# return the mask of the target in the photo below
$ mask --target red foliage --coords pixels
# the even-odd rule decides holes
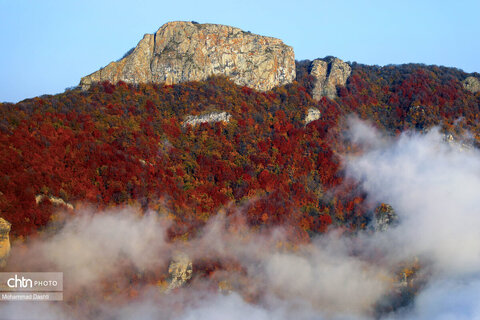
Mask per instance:
[[[0,212],[12,225],[13,235],[28,235],[44,227],[56,209],[48,200],[36,204],[35,196],[41,194],[56,196],[70,203],[88,202],[101,207],[139,202],[144,209],[157,209],[160,201],[175,217],[175,222],[169,232],[171,238],[194,233],[212,215],[232,203],[245,207],[245,219],[252,225],[264,228],[281,225],[286,226],[293,240],[305,241],[309,235],[326,231],[332,223],[356,226],[368,210],[363,194],[356,186],[345,182],[337,154],[343,116],[351,112],[377,122],[378,126],[397,133],[409,126],[420,128],[438,123],[450,125],[461,115],[465,120],[463,124],[478,129],[478,108],[480,97],[465,93],[457,80],[440,81],[433,71],[418,70],[401,77],[394,74],[389,82],[365,68],[355,68],[346,88],[339,88],[339,99],[313,101],[305,88],[295,83],[263,94],[246,87],[239,87],[224,78],[214,78],[204,82],[195,82],[171,86],[153,85],[130,86],[124,83],[113,84],[106,82],[93,86],[87,94],[74,90],[56,96],[27,100],[16,105],[1,104],[2,121],[0,125]],[[194,127],[181,125],[187,115],[214,111],[219,109],[232,115],[230,123],[206,123]],[[323,116],[305,126],[303,120],[308,108],[318,108]]]

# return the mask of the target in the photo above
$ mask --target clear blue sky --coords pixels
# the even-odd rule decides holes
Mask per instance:
[[[224,1],[189,1],[173,0],[167,1],[117,0],[113,1],[89,0],[0,0],[0,101],[14,102],[39,95],[63,92],[65,88],[79,84],[80,78],[119,58],[139,41],[145,33],[153,33],[165,22],[179,20],[226,24],[259,34],[277,37],[294,48],[297,60],[308,59],[333,55],[347,61],[378,65],[406,63],[410,62],[454,66],[468,72],[480,72],[480,1],[412,0],[370,0],[264,1],[258,0]]]

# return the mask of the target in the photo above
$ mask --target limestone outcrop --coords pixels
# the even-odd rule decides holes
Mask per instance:
[[[304,121],[306,126],[310,122],[320,119],[321,115],[321,113],[318,109],[314,108],[311,108],[309,109]]]
[[[337,86],[345,86],[348,78],[351,73],[351,66],[337,58],[330,57],[323,59],[317,59],[312,62],[310,74],[316,79],[312,94],[313,99],[319,100],[324,96],[333,99],[337,97]]]
[[[73,210],[74,208],[74,206],[70,203],[66,202],[61,198],[53,196],[49,196],[42,194],[38,194],[40,195],[36,195],[35,198],[36,204],[37,204],[41,203],[44,199],[48,199],[52,204],[57,205],[61,205],[66,207],[69,209]]]
[[[9,222],[2,218],[0,218],[0,268],[1,268],[5,267],[9,253],[10,253],[11,245],[10,247],[9,233],[11,228],[11,224]]]
[[[229,113],[225,112],[212,112],[205,114],[196,116],[190,115],[186,117],[184,123],[183,121],[183,126],[185,126],[189,125],[194,126],[198,125],[202,123],[207,123],[224,122],[228,123],[230,120],[231,116]]]
[[[229,26],[176,21],[165,24],[154,34],[146,34],[133,51],[119,61],[110,63],[105,67],[81,79],[80,86],[86,90],[92,83],[107,80],[113,83],[120,81],[131,83],[163,83],[170,84],[188,81],[196,81],[203,80],[212,75],[223,75],[228,77],[236,83],[263,91],[292,82],[295,78],[295,61],[293,49],[285,44],[279,39],[257,35]]]
[[[376,208],[374,217],[375,219],[375,231],[379,232],[383,232],[389,230],[389,229],[398,225],[398,216],[392,206],[383,203],[378,207]]]
[[[464,89],[465,89],[473,93],[476,93],[480,91],[480,81],[478,78],[471,76],[469,77],[468,77],[462,82]]]
[[[168,271],[171,279],[168,287],[166,291],[170,292],[168,291],[181,287],[191,278],[193,273],[192,262],[186,254],[182,253],[176,253],[171,262],[170,263]]]

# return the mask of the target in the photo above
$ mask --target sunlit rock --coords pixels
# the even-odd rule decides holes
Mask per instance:
[[[230,121],[231,115],[226,112],[212,112],[210,113],[196,116],[190,115],[186,117],[184,123],[183,121],[183,126],[190,125],[190,126],[194,126],[198,125],[202,123],[208,123],[223,122],[227,123]]]
[[[348,78],[351,73],[351,66],[338,58],[330,57],[325,59],[317,59],[312,62],[312,67],[310,73],[316,79],[312,93],[313,99],[320,100],[324,95],[328,98],[333,99],[337,97],[337,86],[345,86]]]
[[[462,82],[464,89],[473,93],[476,93],[480,91],[480,81],[478,78],[471,76],[469,77],[468,77]]]
[[[177,253],[173,258],[170,263],[168,271],[171,279],[168,287],[167,292],[174,289],[182,286],[192,277],[193,273],[192,261],[190,259],[186,254],[182,253]]]
[[[266,91],[274,87],[290,83],[295,79],[295,59],[292,47],[286,45],[279,39],[257,35],[234,27],[214,24],[200,24],[191,22],[177,21],[164,24],[155,34],[146,34],[136,47],[123,58],[81,79],[80,86],[85,90],[93,83],[107,80],[113,83],[120,81],[137,84],[142,83],[162,83],[171,84],[189,81],[201,81],[213,75],[223,75],[228,77],[238,85],[251,87],[261,91]]]
[[[0,218],[0,268],[1,268],[5,267],[9,253],[10,253],[11,245],[10,247],[9,233],[11,228],[11,224],[9,222],[2,218]]]
[[[36,195],[35,199],[36,203],[37,204],[41,203],[44,199],[48,199],[52,204],[57,205],[61,205],[66,207],[69,209],[73,210],[74,208],[74,206],[70,203],[66,202],[61,198],[53,196],[49,196],[41,194],[37,195]]]
[[[304,122],[305,120],[305,125],[306,125],[311,122],[316,120],[320,119],[321,115],[321,113],[318,109],[314,108],[310,108],[308,111],[307,116],[306,115]]]

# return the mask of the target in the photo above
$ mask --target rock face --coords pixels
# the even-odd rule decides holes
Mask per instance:
[[[86,90],[92,83],[106,80],[115,83],[121,80],[128,83],[163,83],[172,84],[186,81],[203,80],[212,75],[224,75],[232,79],[236,84],[251,87],[261,91],[265,91],[277,86],[292,82],[295,78],[295,61],[293,49],[285,44],[279,39],[252,34],[233,27],[213,24],[201,24],[189,22],[171,22],[164,25],[154,34],[146,34],[130,54],[117,62],[113,62],[101,69],[81,79],[80,86]]]
[[[306,125],[311,122],[316,120],[320,119],[321,115],[321,113],[318,109],[314,108],[311,108],[309,109],[304,121],[305,121],[305,125]]]
[[[462,82],[464,89],[465,89],[473,93],[476,93],[480,91],[480,81],[478,78],[471,76],[469,77],[468,77]]]
[[[316,79],[313,91],[313,99],[319,100],[324,96],[333,99],[337,97],[337,86],[345,86],[347,80],[351,73],[351,68],[348,64],[337,58],[331,57],[323,60],[319,59],[314,60],[312,63],[310,74],[316,78]]]
[[[190,115],[186,117],[184,123],[183,121],[183,126],[189,125],[194,126],[203,123],[225,122],[228,123],[231,117],[230,113],[224,112],[212,112],[207,114],[196,116],[194,116]]]
[[[184,285],[192,276],[193,270],[192,266],[192,262],[186,254],[182,253],[177,253],[173,258],[170,263],[168,271],[170,275],[171,279],[170,283],[167,289],[167,292],[174,289],[178,288]]]
[[[10,253],[10,247],[11,249],[9,238],[9,233],[11,228],[11,224],[9,222],[2,218],[0,218],[0,268],[5,267],[9,253]]]
[[[375,231],[383,232],[386,231],[392,227],[396,226],[398,223],[398,216],[394,210],[392,206],[383,203],[378,207],[376,208],[375,213]]]
[[[52,204],[65,206],[66,207],[72,210],[74,209],[74,206],[71,204],[67,202],[66,202],[61,198],[53,196],[48,196],[41,194],[35,196],[36,204],[37,204],[41,203],[44,199],[48,199]]]

